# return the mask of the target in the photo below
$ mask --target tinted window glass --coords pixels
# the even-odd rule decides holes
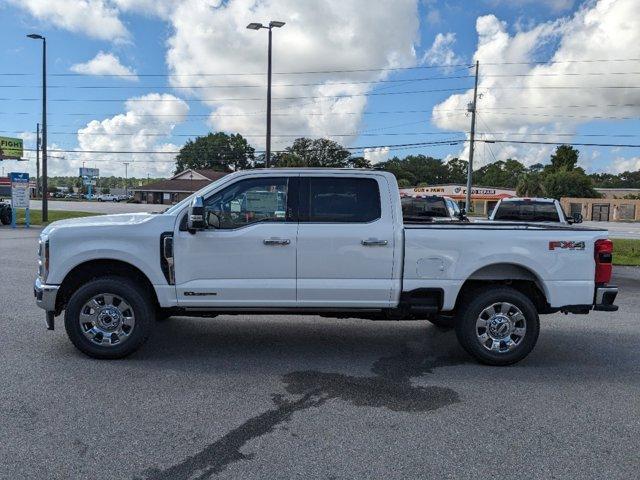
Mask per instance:
[[[544,221],[555,222],[559,221],[558,213],[554,203],[544,202],[501,202],[494,217],[495,220],[510,220],[521,221],[540,222]]]
[[[309,177],[309,222],[328,222],[332,223],[355,222],[369,222],[381,217],[380,195],[377,180],[369,178],[327,178]]]
[[[439,197],[428,197],[422,198],[406,197],[401,200],[403,215],[407,217],[449,217],[449,213],[446,206],[444,199]]]
[[[287,178],[255,178],[237,182],[207,198],[205,202],[206,213],[213,212],[220,219],[220,228],[225,229],[236,228],[258,222],[286,222],[288,183]]]

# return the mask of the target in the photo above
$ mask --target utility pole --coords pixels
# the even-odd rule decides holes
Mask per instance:
[[[128,187],[127,183],[128,175],[128,166],[130,162],[122,162],[122,163],[125,167],[125,196],[128,196]]]
[[[39,156],[40,148],[40,125],[41,124],[37,123],[36,142],[36,199],[40,194],[40,154]]]
[[[27,37],[38,40],[42,40],[43,49],[42,52],[42,107],[42,182],[43,186],[42,207],[42,223],[48,223],[48,206],[47,191],[48,187],[47,176],[47,125],[46,102],[46,39],[44,36],[37,34],[29,34]]]
[[[471,197],[474,149],[475,130],[476,118],[477,91],[479,71],[479,61],[476,61],[475,70],[475,77],[473,102],[469,104],[467,109],[471,114],[470,146],[469,155],[467,178],[466,199],[465,204],[467,215],[471,212],[472,208]]]

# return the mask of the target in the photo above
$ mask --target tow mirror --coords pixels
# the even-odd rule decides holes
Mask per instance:
[[[204,201],[203,197],[199,196],[193,199],[189,208],[187,218],[187,228],[189,232],[193,233],[206,229],[205,216]]]

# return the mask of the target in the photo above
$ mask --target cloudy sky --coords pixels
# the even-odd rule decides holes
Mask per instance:
[[[287,25],[274,31],[273,149],[282,149],[298,136],[328,136],[375,161],[416,152],[442,158],[467,157],[470,119],[465,111],[471,98],[475,60],[480,62],[477,139],[497,142],[476,144],[477,165],[511,157],[528,164],[547,161],[554,145],[498,142],[560,142],[629,145],[640,144],[640,1],[636,0],[458,0],[0,0],[3,28],[0,73],[0,136],[23,136],[27,149],[35,147],[35,125],[40,119],[40,44],[24,36],[34,31],[48,37],[49,148],[55,151],[49,167],[52,175],[75,174],[82,163],[100,168],[102,175],[124,174],[123,162],[130,162],[130,176],[168,176],[173,171],[173,155],[187,139],[212,131],[242,132],[258,150],[264,149],[267,32],[245,29],[251,21],[283,20]],[[620,171],[640,169],[640,148],[619,146],[580,146],[582,165],[589,171]],[[5,172],[25,169],[25,163],[2,162]],[[26,168],[34,173],[36,163],[30,160]]]

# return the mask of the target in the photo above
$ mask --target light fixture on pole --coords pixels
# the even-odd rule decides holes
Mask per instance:
[[[45,223],[48,221],[48,203],[47,192],[48,188],[47,175],[47,125],[46,102],[46,39],[44,36],[37,34],[30,34],[26,37],[33,39],[42,40],[43,44],[42,67],[42,193],[42,222]]]
[[[267,115],[266,138],[265,167],[268,168],[269,166],[271,151],[271,87],[272,79],[271,81],[272,73],[272,28],[280,28],[285,25],[285,22],[279,21],[270,21],[268,25],[266,26],[260,23],[252,22],[245,28],[253,30],[268,29],[268,70],[267,74],[268,78],[267,91]]]

